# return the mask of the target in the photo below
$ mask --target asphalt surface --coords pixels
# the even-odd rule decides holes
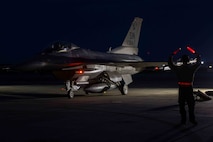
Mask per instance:
[[[212,100],[196,102],[196,118],[199,124],[195,126],[187,122],[186,126],[179,126],[180,118],[177,100],[177,95],[178,91],[174,74],[156,73],[144,73],[134,77],[135,82],[130,85],[129,95],[120,95],[120,91],[116,90],[110,91],[104,94],[95,94],[85,95],[83,91],[77,92],[74,99],[68,99],[66,95],[61,82],[55,82],[51,79],[43,79],[36,77],[31,77],[27,80],[21,80],[16,76],[11,78],[3,76],[1,81],[0,92],[0,142],[68,142],[72,141],[103,142],[115,141],[132,142],[186,142],[190,141],[197,142],[213,142],[213,104]],[[212,92],[211,82],[213,78],[210,71],[205,73],[199,73],[196,78],[194,91],[198,90]]]

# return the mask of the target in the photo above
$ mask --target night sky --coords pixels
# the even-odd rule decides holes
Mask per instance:
[[[204,61],[213,61],[213,5],[210,1],[182,0],[7,0],[1,1],[0,8],[0,19],[1,17],[0,32],[1,37],[0,40],[0,64],[13,63],[19,63],[35,55],[52,43],[59,40],[71,42],[83,48],[106,52],[110,46],[111,48],[121,45],[126,34],[134,17],[141,17],[143,20],[139,45],[139,56],[148,61],[167,61],[168,55],[174,50],[178,48],[184,48],[188,45],[190,45],[199,52],[200,52]]]

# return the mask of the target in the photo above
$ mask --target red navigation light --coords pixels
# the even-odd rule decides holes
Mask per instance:
[[[84,72],[84,70],[83,69],[79,69],[78,71],[77,69],[75,73],[78,74],[83,74]]]
[[[187,45],[187,50],[194,54],[195,52],[195,50],[188,46]]]

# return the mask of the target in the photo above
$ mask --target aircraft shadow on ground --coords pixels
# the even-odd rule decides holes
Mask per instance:
[[[147,111],[161,111],[169,109],[178,107],[180,105],[176,104],[175,105],[171,105],[159,107],[150,109]]]
[[[62,98],[67,96],[65,95],[58,94],[44,93],[40,94],[40,93],[20,92],[0,92],[0,94],[2,94],[4,95],[0,95],[0,102],[1,100],[16,99],[25,99],[40,98]]]
[[[34,99],[45,98],[63,98],[68,99],[66,94],[62,94],[46,93],[40,93],[24,92],[17,92],[1,91],[0,94],[0,101],[8,100],[25,99],[31,99],[36,98]],[[95,94],[91,94],[87,95],[82,93],[83,94],[79,94],[79,93],[75,95],[75,98],[84,97],[86,96],[93,97],[105,96],[106,97],[111,95],[98,94],[100,93]]]

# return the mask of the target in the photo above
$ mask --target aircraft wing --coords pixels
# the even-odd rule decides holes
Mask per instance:
[[[130,62],[120,63],[115,63],[111,62],[107,63],[99,62],[101,63],[96,62],[87,64],[88,63],[82,63],[82,65],[74,66],[70,66],[64,67],[60,70],[74,70],[82,68],[86,66],[95,65],[110,66],[121,67],[130,66],[135,68],[139,71],[142,71],[146,69],[146,68],[150,68],[152,67],[156,68],[157,67],[159,68],[167,65],[169,63],[165,62],[149,62],[141,61],[143,62],[138,62],[134,63]]]

